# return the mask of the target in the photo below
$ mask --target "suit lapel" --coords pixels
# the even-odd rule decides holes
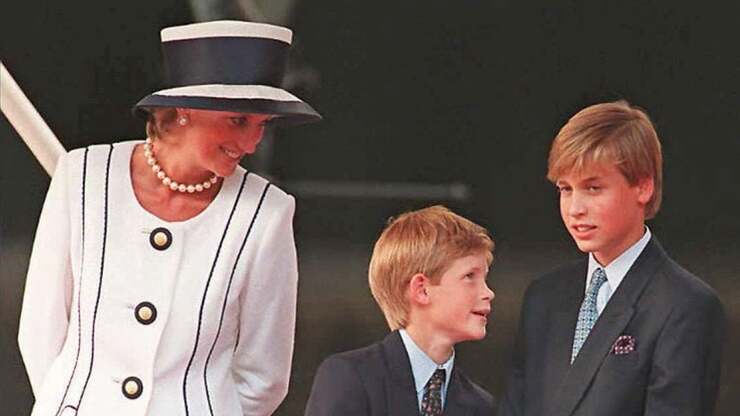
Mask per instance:
[[[387,391],[389,414],[393,416],[419,415],[419,409],[410,361],[402,340],[398,332],[394,331],[386,337],[382,344],[384,354],[388,367],[392,383],[389,390]]]
[[[621,284],[610,299],[584,344],[562,383],[560,391],[556,415],[561,416],[571,415],[590,385],[593,378],[604,360],[609,353],[614,342],[630,321],[634,313],[634,305],[659,266],[668,258],[654,237],[648,244],[625,276]],[[579,309],[575,310],[569,341],[572,346],[573,332]]]
[[[571,369],[570,362],[573,338],[578,314],[585,292],[585,276],[588,264],[584,262],[576,267],[568,270],[564,280],[564,284],[552,308],[553,312],[552,323],[549,327],[547,337],[552,342],[536,347],[544,350],[543,370],[544,386],[560,386]],[[543,393],[542,402],[546,404],[546,408],[553,408],[560,399],[558,389],[545,389]]]
[[[447,391],[443,415],[447,415],[458,416],[456,415],[465,416],[472,415],[476,407],[475,396],[473,396],[470,390],[466,388],[466,383],[460,371],[453,367],[452,374],[450,378],[450,384]]]

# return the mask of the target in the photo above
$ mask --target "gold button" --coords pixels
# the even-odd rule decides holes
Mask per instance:
[[[135,317],[137,321],[144,325],[148,325],[152,323],[156,320],[157,316],[157,311],[155,306],[149,302],[145,301],[138,304],[135,309]]]
[[[138,316],[143,320],[148,321],[151,319],[152,315],[153,314],[151,309],[147,306],[144,306],[140,308],[138,312]]]
[[[141,380],[136,377],[131,376],[124,379],[121,387],[122,389],[122,393],[126,398],[131,399],[136,399],[141,396],[143,390],[143,386]]]
[[[165,233],[160,231],[161,232],[157,232],[154,236],[154,241],[156,245],[160,247],[164,246],[167,242],[168,241],[167,237]]]
[[[149,237],[149,241],[153,248],[160,251],[166,250],[172,243],[172,236],[171,232],[167,229],[163,227],[158,227],[151,231]]]
[[[137,383],[132,380],[130,380],[125,383],[124,388],[126,392],[129,396],[133,396],[137,395],[139,391],[139,387]]]

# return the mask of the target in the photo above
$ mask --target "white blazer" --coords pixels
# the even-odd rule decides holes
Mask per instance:
[[[271,415],[287,393],[294,339],[297,280],[296,254],[292,226],[294,198],[258,176],[240,168],[225,180],[217,196],[203,212],[185,222],[165,222],[139,206],[131,185],[130,160],[136,141],[76,149],[60,159],[49,189],[38,226],[29,267],[19,328],[19,345],[36,400],[32,416],[201,415]]]

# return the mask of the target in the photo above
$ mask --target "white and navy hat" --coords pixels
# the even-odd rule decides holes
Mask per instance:
[[[322,118],[310,105],[280,87],[284,74],[293,31],[286,28],[268,24],[238,21],[212,21],[166,28],[161,31],[162,50],[164,58],[166,83],[169,87],[146,96],[135,105],[135,112],[145,116],[151,107],[177,107],[249,113],[274,114],[280,116],[276,121],[291,124],[300,124],[318,121]]]

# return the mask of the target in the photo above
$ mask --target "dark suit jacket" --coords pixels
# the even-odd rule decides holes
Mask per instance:
[[[654,237],[637,259],[605,307],[573,364],[569,363],[573,338],[579,309],[584,296],[587,261],[561,268],[533,282],[525,294],[512,370],[499,413],[504,416],[659,416],[712,416],[719,382],[721,354],[725,325],[724,314],[717,296],[711,288],[670,259]],[[614,341],[621,335],[631,335],[636,341],[635,352],[623,355],[612,353]]]
[[[394,331],[382,341],[364,348],[332,355],[321,364],[315,376],[305,416],[411,416],[420,414],[410,361],[399,333]],[[462,374],[457,365],[453,369],[445,401],[444,416],[454,416],[493,415],[494,408],[492,396]]]

